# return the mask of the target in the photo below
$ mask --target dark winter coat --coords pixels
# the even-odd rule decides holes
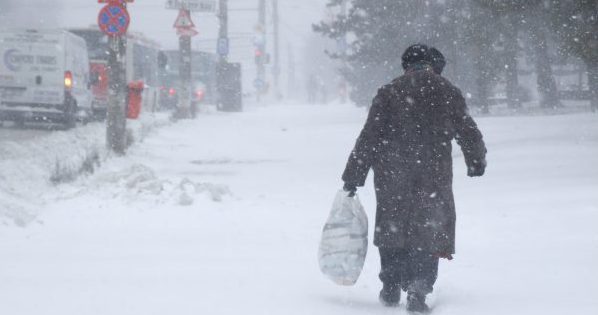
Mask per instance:
[[[374,239],[374,244],[379,247],[390,247],[420,250],[441,254],[453,254],[455,249],[455,208],[452,189],[452,171],[451,140],[456,139],[464,154],[467,166],[485,159],[486,149],[477,125],[468,113],[465,101],[460,91],[447,80],[427,69],[407,73],[380,89],[374,99],[365,125],[350,156],[342,178],[347,183],[363,186],[370,168],[373,168],[377,202],[376,225]]]

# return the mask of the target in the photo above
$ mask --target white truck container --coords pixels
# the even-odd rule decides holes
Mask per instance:
[[[63,123],[68,127],[73,127],[78,119],[87,118],[91,111],[92,94],[90,88],[90,82],[88,53],[86,42],[81,38],[69,32],[62,30],[22,30],[0,29],[0,77],[0,120],[23,122],[28,121],[59,122]]]

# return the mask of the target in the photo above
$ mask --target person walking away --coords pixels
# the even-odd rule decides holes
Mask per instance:
[[[408,48],[402,56],[402,63],[405,73],[380,89],[373,100],[367,120],[350,155],[342,177],[345,191],[352,195],[364,184],[370,169],[373,169],[377,203],[374,243],[379,249],[381,261],[380,279],[383,285],[379,298],[385,306],[398,306],[402,289],[407,292],[407,310],[413,312],[426,312],[430,309],[425,302],[426,295],[432,292],[437,278],[439,258],[451,259],[455,251],[455,224],[456,216],[452,188],[452,171],[451,140],[456,139],[464,154],[468,176],[483,176],[486,165],[486,150],[482,135],[467,109],[466,103],[460,91],[447,80],[435,72],[433,66],[442,71],[438,58],[434,58],[426,45],[417,44]]]

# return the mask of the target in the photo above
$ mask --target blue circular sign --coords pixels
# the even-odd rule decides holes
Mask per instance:
[[[255,88],[259,90],[263,89],[265,87],[265,83],[264,80],[258,78],[256,79],[255,79],[253,83],[254,87]]]
[[[102,9],[99,14],[98,19],[98,24],[102,32],[110,36],[117,36],[124,35],[128,28],[130,21],[130,17],[127,10],[123,7],[119,5],[109,4]]]

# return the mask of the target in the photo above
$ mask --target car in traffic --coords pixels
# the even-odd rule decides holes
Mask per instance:
[[[168,85],[163,85],[160,89],[160,102],[162,109],[169,110],[175,110],[181,104],[179,104],[181,92],[181,85],[180,81],[169,81],[173,83]],[[191,83],[190,98],[189,96],[191,109],[193,114],[195,114],[201,104],[205,103],[206,99],[206,84],[200,81],[195,81]]]

